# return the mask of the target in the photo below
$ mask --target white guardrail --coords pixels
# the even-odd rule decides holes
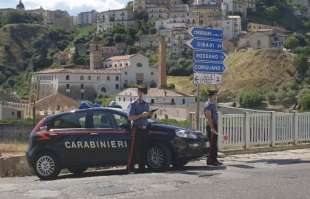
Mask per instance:
[[[310,113],[291,113],[269,112],[247,112],[243,114],[223,114],[219,113],[219,149],[233,149],[254,147],[273,146],[282,144],[297,144],[305,142],[310,142]],[[201,118],[199,122],[199,130],[206,134],[206,128],[207,122],[205,118]]]

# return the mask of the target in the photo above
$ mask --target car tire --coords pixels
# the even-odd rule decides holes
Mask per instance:
[[[88,168],[68,168],[69,171],[73,174],[77,176],[79,176],[83,174]]]
[[[42,180],[51,180],[56,179],[61,169],[59,165],[59,162],[57,158],[53,153],[45,152],[37,155],[34,162],[34,170],[36,175]]]
[[[146,161],[148,168],[149,168],[153,171],[163,171],[168,169],[170,165],[172,157],[172,155],[171,151],[167,146],[160,144],[155,144],[157,145],[153,145],[149,148],[148,149],[146,155]]]

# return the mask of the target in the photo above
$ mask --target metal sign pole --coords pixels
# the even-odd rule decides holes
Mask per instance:
[[[199,123],[200,117],[200,84],[197,84],[196,89],[197,100],[196,115],[196,130],[199,130],[200,122]]]

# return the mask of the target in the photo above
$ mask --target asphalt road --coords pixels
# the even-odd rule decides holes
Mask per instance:
[[[0,199],[24,198],[28,199],[43,198],[110,198],[137,198],[150,199],[148,198],[195,199],[201,198],[206,199],[262,199],[310,199],[310,149],[302,149],[302,150],[246,155],[237,155],[224,158],[225,167],[214,169],[209,168],[205,166],[205,160],[189,163],[185,170],[179,171],[171,171],[164,173],[126,174],[122,168],[87,173],[83,176],[78,178],[71,175],[62,175],[59,179],[52,181],[41,181],[34,177],[12,178],[0,178]]]

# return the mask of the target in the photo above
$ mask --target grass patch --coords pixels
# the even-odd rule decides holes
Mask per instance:
[[[195,93],[195,85],[193,83],[193,79],[192,81],[191,76],[168,76],[167,82],[169,86],[169,84],[173,84],[175,85],[175,89],[176,91],[184,93],[190,95],[194,95]]]
[[[22,154],[26,152],[28,145],[28,143],[27,142],[11,141],[0,142],[0,154]]]

